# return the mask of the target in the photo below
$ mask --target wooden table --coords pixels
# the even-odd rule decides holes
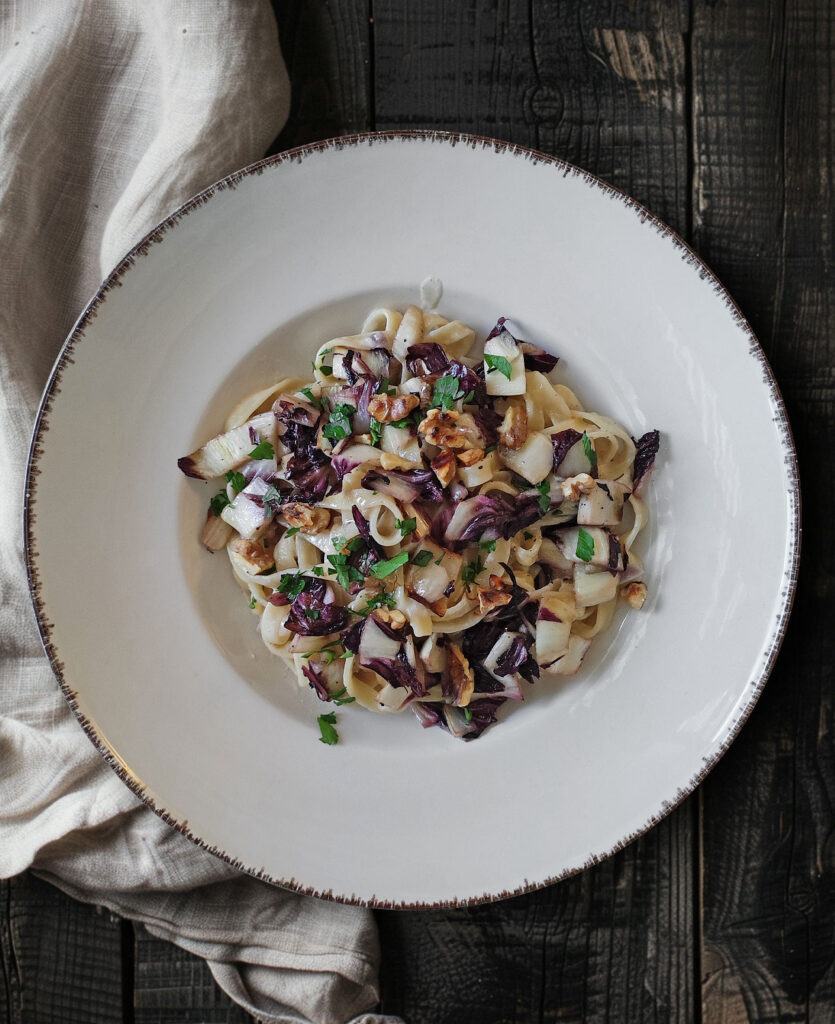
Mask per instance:
[[[753,325],[780,382],[794,428],[804,480],[805,552],[793,620],[773,677],[740,737],[700,790],[648,834],[605,863],[552,887],[499,904],[471,909],[378,915],[384,949],[383,1008],[417,1024],[573,1021],[832,1022],[835,1018],[835,751],[832,744],[835,587],[832,534],[835,307],[832,189],[835,5],[828,0],[542,0],[276,0],[284,50],[294,85],[293,114],[275,149],[354,131],[423,127],[479,133],[542,149],[585,167],[637,198],[688,239],[723,280]],[[72,901],[30,875],[0,885],[0,1021],[45,1024],[249,1020],[216,988],[204,964],[131,924]]]

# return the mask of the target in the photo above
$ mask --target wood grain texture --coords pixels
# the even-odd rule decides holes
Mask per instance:
[[[748,725],[703,788],[703,1019],[720,1024],[832,1021],[835,1017],[835,851],[833,840],[835,781],[831,675],[835,664],[833,554],[829,507],[835,479],[835,377],[833,373],[832,179],[834,166],[832,96],[835,83],[835,11],[825,1],[772,1],[698,7],[693,28],[695,187],[694,225],[699,246],[749,316],[783,387],[798,446],[804,503],[804,548],[795,610],[779,662]]]
[[[373,126],[370,10],[368,0],[272,0],[278,23],[282,50],[291,80],[291,109],[288,123],[270,150],[271,153],[329,137],[370,130]]]
[[[10,1024],[131,1024],[124,1011],[130,1000],[130,989],[123,989],[123,937],[119,919],[105,911],[75,901],[29,872],[7,881],[0,881],[0,1023]]]
[[[415,5],[376,0],[374,7],[375,94],[378,128],[429,127],[483,133],[540,148],[593,171],[637,198],[683,233],[689,223],[688,6],[678,2],[627,3],[541,2],[463,3],[441,0]],[[696,1014],[694,949],[698,946],[694,915],[696,876],[695,804],[690,800],[658,827],[618,856],[564,883],[500,904],[475,909],[379,914],[384,955],[383,1007],[401,1014],[412,1024],[504,1024],[534,1021],[690,1021]],[[444,867],[441,842],[438,869]]]
[[[152,937],[142,925],[136,925],[135,930],[134,1002],[134,1024],[255,1024],[254,1019],[239,1007],[217,986],[205,961],[168,942]]]

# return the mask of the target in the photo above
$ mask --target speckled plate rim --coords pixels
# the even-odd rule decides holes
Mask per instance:
[[[712,270],[674,230],[634,199],[597,176],[566,161],[531,148],[482,136],[438,131],[413,130],[363,133],[322,140],[265,158],[220,179],[185,202],[151,230],[120,261],[103,282],[73,326],[53,366],[38,409],[28,455],[23,504],[24,553],[29,588],[42,644],[66,701],[94,747],[125,784],[167,824],[231,866],[274,885],[332,901],[383,909],[424,909],[482,904],[515,896],[551,885],[606,860],[654,827],[695,791],[735,740],[762,693],[782,644],[794,601],[799,565],[801,537],[801,498],[795,445],[782,395],[764,351],[746,317]],[[73,351],[112,289],[120,286],[123,275],[188,214],[209,202],[216,193],[233,188],[245,178],[263,173],[266,168],[292,161],[299,162],[319,151],[413,139],[523,156],[530,162],[547,164],[565,176],[575,176],[632,210],[638,219],[671,241],[687,265],[710,285],[748,341],[750,357],[759,364],[777,416],[775,423],[787,471],[790,525],[780,598],[782,606],[764,646],[765,655],[760,676],[746,685],[751,694],[719,744],[704,760],[699,772],[639,828],[602,853],[591,854],[584,863],[573,865],[554,875],[510,890],[454,900],[407,902],[357,898],[306,887],[293,879],[282,879],[254,869],[195,835],[187,824],[160,806],[131,770],[111,748],[80,709],[77,694],[65,680],[63,663],[51,637],[52,626],[42,599],[35,531],[39,463],[51,410],[67,367],[73,363]]]

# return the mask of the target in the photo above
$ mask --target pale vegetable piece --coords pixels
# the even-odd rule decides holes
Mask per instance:
[[[209,510],[201,535],[201,542],[205,548],[211,552],[215,552],[224,549],[234,533],[233,528],[221,518]]]
[[[231,470],[235,470],[246,461],[256,444],[252,439],[252,431],[262,440],[275,444],[276,419],[273,413],[269,411],[258,415],[243,424],[215,437],[199,449],[178,460],[178,466],[187,476],[206,480],[219,477]]]
[[[619,577],[605,570],[596,571],[588,566],[575,563],[573,576],[575,595],[577,603],[586,607],[590,607],[610,601],[616,597],[619,581]]]
[[[418,306],[410,305],[404,313],[394,338],[393,349],[393,355],[402,362],[404,362],[407,350],[412,346],[421,343],[424,339],[424,317],[423,312]]]
[[[605,529],[597,527],[566,527],[555,530],[554,540],[565,558],[572,562],[581,562],[622,572],[623,566],[622,551],[617,543],[618,553],[614,564],[611,563],[614,547],[611,542],[614,538]]]
[[[621,588],[621,598],[634,609],[639,611],[643,606],[647,596],[647,587],[645,583],[641,582],[633,582]]]
[[[563,656],[559,658],[545,670],[551,674],[562,675],[573,675],[578,671],[591,645],[591,640],[572,634],[569,639],[568,650]]]
[[[384,452],[392,453],[418,466],[422,465],[419,437],[406,427],[399,428],[386,423],[382,430],[380,440],[380,449]]]
[[[420,657],[428,671],[434,673],[440,673],[444,671],[446,667],[447,661],[446,648],[439,643],[440,636],[437,634],[430,634],[423,643],[420,649]]]
[[[581,495],[579,502],[577,514],[578,525],[609,526],[618,525],[622,520],[625,495],[629,493],[629,488],[615,481],[596,481],[586,494]]]
[[[236,495],[233,501],[226,505],[221,512],[221,518],[226,522],[246,540],[255,540],[272,520],[269,508],[265,506],[262,499],[269,485],[262,478],[256,477],[248,484],[246,488]]]
[[[500,462],[526,480],[536,484],[545,479],[551,471],[553,466],[553,451],[549,436],[541,432],[536,431],[529,434],[523,445],[517,451],[499,446],[497,452]]]
[[[487,395],[494,396],[524,395],[526,388],[526,380],[523,354],[517,343],[506,330],[497,336],[486,341],[484,349],[485,361],[485,382]],[[487,358],[488,356],[506,360],[509,365],[510,378],[501,370],[491,366]]]
[[[495,451],[483,455],[481,460],[469,466],[459,466],[456,476],[459,481],[471,491],[473,491],[492,480],[499,470],[499,466]]]

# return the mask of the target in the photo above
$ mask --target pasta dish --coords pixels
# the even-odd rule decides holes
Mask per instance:
[[[656,429],[637,439],[606,415],[585,410],[569,387],[550,380],[558,358],[515,336],[500,317],[476,359],[476,332],[461,322],[410,305],[404,313],[383,307],[370,313],[358,334],[325,342],[315,356],[311,380],[285,378],[246,398],[232,411],[221,434],[178,462],[187,476],[223,482],[209,506],[201,541],[210,552],[226,549],[234,575],[245,590],[265,646],[293,667],[300,683],[331,706],[318,718],[323,742],[337,742],[335,708],[352,702],[377,712],[413,711],[424,727],[438,725],[467,740],[481,736],[505,701],[520,701],[539,676],[577,673],[594,637],[610,624],[619,599],[638,610],[648,591],[634,543],[649,519],[644,497],[660,442]]]

